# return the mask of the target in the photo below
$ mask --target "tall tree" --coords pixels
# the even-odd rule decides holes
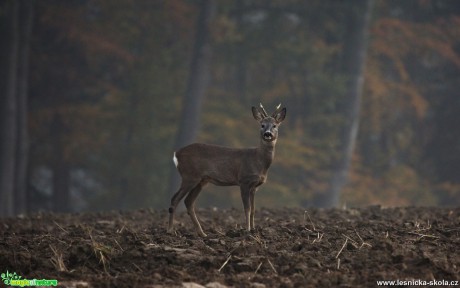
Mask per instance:
[[[17,131],[16,160],[15,191],[15,197],[14,206],[17,213],[23,213],[27,211],[28,195],[27,191],[28,183],[28,162],[29,146],[28,111],[29,64],[30,44],[30,39],[33,21],[33,1],[22,0],[20,3],[20,9],[19,13],[20,17],[20,45],[18,53],[18,69],[17,102]]]
[[[203,100],[209,84],[210,72],[211,50],[210,31],[210,24],[213,18],[215,7],[215,2],[211,0],[202,0],[200,3],[199,14],[196,22],[195,41],[193,49],[190,70],[185,95],[182,104],[182,109],[179,126],[174,147],[176,149],[192,142],[197,136],[199,129],[199,122]],[[169,190],[169,196],[176,192],[180,179],[178,174],[174,167],[171,171]]]
[[[51,126],[53,142],[53,157],[52,161],[53,189],[53,210],[57,212],[67,212],[71,210],[70,195],[70,168],[67,157],[65,155],[65,136],[68,130],[64,123],[61,115],[57,111],[52,121]]]
[[[28,75],[30,33],[32,25],[32,13],[33,1],[5,1],[1,9],[5,14],[1,15],[2,21],[5,21],[4,29],[1,33],[9,44],[4,46],[3,56],[6,64],[2,69],[2,82],[1,87],[5,95],[1,122],[1,129],[2,137],[0,162],[1,168],[0,190],[1,200],[1,214],[8,216],[26,211],[27,172],[28,166],[28,127],[27,123],[28,89]]]
[[[246,49],[246,44],[243,36],[240,36],[239,40],[236,44],[235,50],[236,54],[236,67],[235,71],[236,89],[237,96],[242,103],[248,104],[247,91],[247,65],[248,65]],[[244,13],[244,7],[245,5],[244,0],[237,0],[235,6],[236,4],[236,24],[239,31],[243,35],[244,27],[244,23],[243,19]]]
[[[358,135],[362,95],[364,81],[365,63],[369,38],[369,30],[374,2],[374,0],[363,0],[357,1],[365,7],[364,13],[354,14],[361,9],[352,9],[351,21],[349,37],[346,42],[345,49],[345,56],[348,61],[345,61],[345,71],[348,78],[347,89],[347,105],[345,105],[346,120],[341,147],[340,158],[332,176],[330,192],[324,202],[324,206],[338,206],[341,192],[347,181],[352,157]]]
[[[5,1],[2,8],[6,24],[5,37],[7,45],[5,45],[6,50],[4,55],[7,62],[5,73],[5,86],[3,103],[2,108],[1,146],[0,165],[0,198],[1,202],[0,213],[4,216],[11,216],[14,212],[14,183],[16,167],[16,163],[17,125],[17,103],[16,103],[18,55],[19,41],[19,1]]]
[[[52,172],[52,180],[47,185],[52,188],[51,205],[54,211],[67,212],[72,208],[69,191],[71,169],[76,166],[79,160],[83,161],[85,154],[92,142],[86,140],[92,129],[87,129],[82,133],[81,119],[85,120],[86,124],[94,121],[86,108],[91,105],[92,111],[96,110],[95,97],[90,100],[90,94],[86,92],[91,86],[89,80],[92,75],[87,69],[82,42],[88,38],[81,32],[84,28],[82,18],[83,4],[72,2],[58,2],[46,3],[38,2],[35,8],[37,17],[32,38],[31,77],[31,101],[30,110],[32,130],[31,161],[35,168],[46,169]],[[97,44],[91,47],[98,48]],[[92,104],[83,105],[88,102]]]

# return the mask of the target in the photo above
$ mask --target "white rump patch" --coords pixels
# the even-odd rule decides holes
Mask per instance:
[[[178,166],[178,160],[176,156],[176,154],[174,151],[173,160],[174,163],[177,169]]]

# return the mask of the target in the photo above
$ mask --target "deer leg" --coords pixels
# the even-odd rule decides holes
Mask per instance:
[[[241,187],[241,194],[244,210],[246,221],[246,226],[248,231],[250,231],[251,228],[250,223],[250,216],[251,212],[250,199],[250,189],[246,187]]]
[[[196,182],[192,184],[182,181],[180,189],[175,193],[171,199],[171,203],[169,209],[169,222],[167,231],[168,233],[172,233],[173,229],[174,217],[175,211],[179,202],[192,190],[195,185],[196,187]]]
[[[198,234],[202,237],[206,237],[207,236],[204,232],[195,213],[195,202],[203,186],[201,183],[192,189],[192,190],[187,196],[184,201],[185,204],[189,215],[193,223]]]
[[[250,226],[249,226],[251,231],[252,228],[252,230],[255,229],[254,221],[255,209],[255,202],[254,197],[255,199],[255,193],[257,189],[255,188],[250,191]]]

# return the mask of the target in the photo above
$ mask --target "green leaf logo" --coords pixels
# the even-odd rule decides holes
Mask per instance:
[[[10,283],[10,279],[11,281],[12,276],[9,272],[8,270],[5,275],[5,273],[3,273],[0,275],[4,284],[9,285]]]
[[[7,269],[7,272],[0,275],[4,284],[6,285],[10,285],[11,284],[11,280],[19,280],[23,277],[18,275],[17,274],[16,272],[10,273]]]

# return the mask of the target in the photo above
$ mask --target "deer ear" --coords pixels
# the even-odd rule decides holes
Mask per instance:
[[[258,121],[260,121],[264,119],[264,118],[262,114],[257,108],[253,106],[252,109],[253,117]]]
[[[280,123],[285,119],[286,113],[286,108],[282,108],[280,111],[276,112],[275,113],[272,117],[278,122],[276,123]]]

